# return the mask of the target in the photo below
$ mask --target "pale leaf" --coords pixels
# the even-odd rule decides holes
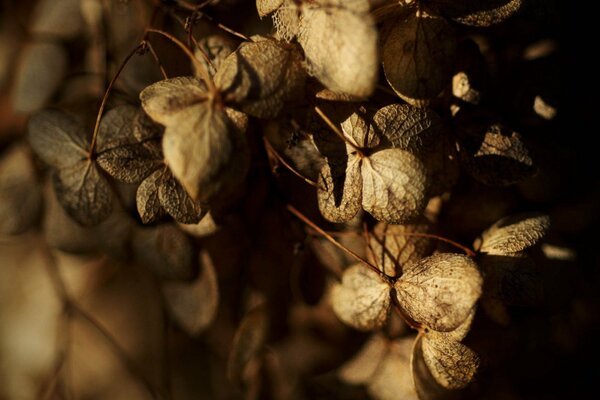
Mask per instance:
[[[178,116],[179,112],[184,111],[205,101],[208,96],[201,81],[193,77],[177,77],[157,82],[145,88],[140,94],[140,98],[144,111],[154,120],[164,125],[168,125],[172,123],[177,124],[183,117]]]
[[[219,292],[216,272],[212,260],[206,251],[200,252],[200,270],[199,275],[193,282],[168,282],[163,285],[163,292],[165,297],[167,308],[170,312],[174,320],[189,334],[193,336],[197,335],[210,326],[216,315],[219,302]]]
[[[406,314],[413,320],[435,330],[444,332],[454,330],[468,318],[481,294],[483,281],[476,263],[469,257],[457,254],[441,253],[423,259],[403,274],[396,283],[396,295],[400,305]]]
[[[283,4],[284,0],[256,0],[256,5],[258,13],[261,18],[273,12],[279,8]]]
[[[406,151],[398,149],[387,149],[376,152],[362,160],[361,174],[362,178],[362,202],[363,208],[379,221],[384,221],[390,223],[403,223],[418,216],[423,210],[426,204],[425,193],[426,176],[422,163],[413,155]]]
[[[367,331],[382,327],[387,321],[390,310],[391,292],[391,286],[375,272],[360,264],[356,264],[345,270],[341,282],[332,287],[331,298],[332,306],[335,313],[343,322],[359,330]]]
[[[375,22],[368,13],[369,5],[367,0],[355,0],[346,2],[326,0],[319,0],[308,3],[302,3],[302,9],[298,40],[304,50],[308,64],[309,72],[331,90],[345,93],[359,97],[368,97],[374,91],[378,73],[378,56],[377,43],[378,37]]]

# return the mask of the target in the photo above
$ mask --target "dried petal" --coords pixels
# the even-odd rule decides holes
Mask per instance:
[[[54,110],[45,110],[35,115],[29,120],[28,131],[28,139],[34,151],[44,162],[53,167],[58,168],[67,167],[87,158],[88,145],[86,141],[81,125],[72,117],[62,112]]]
[[[112,210],[112,192],[106,179],[100,172],[95,162],[90,160],[84,159],[68,167],[62,168],[57,171],[54,177],[54,184],[58,200],[65,209],[69,215],[82,225],[87,226],[95,225],[107,218]]]
[[[377,372],[368,386],[368,390],[375,400],[419,400],[416,392],[410,363],[414,340],[412,336],[388,343],[386,354],[377,371]]]
[[[263,347],[267,337],[269,321],[264,307],[259,306],[246,314],[236,332],[229,355],[227,366],[227,376],[229,380],[235,383],[240,383],[246,365],[255,357],[256,357]]]
[[[391,286],[373,271],[360,264],[356,264],[345,270],[343,275],[341,284],[337,284],[332,288],[331,299],[334,312],[343,322],[359,330],[367,331],[382,327],[387,321],[390,309],[390,298]]]
[[[30,154],[25,146],[17,145],[7,150],[0,159],[0,233],[12,235],[24,232],[36,222],[40,214],[42,203],[42,195]]]
[[[318,180],[319,186],[325,190],[318,189],[318,202],[320,211],[325,218],[333,222],[344,222],[349,220],[355,216],[361,207],[362,190],[361,186],[362,182],[362,178],[360,174],[360,162],[358,158],[352,155],[347,158],[346,164],[335,162],[326,163],[322,168]]]
[[[444,388],[454,390],[463,388],[471,382],[479,367],[480,363],[479,356],[472,350],[468,347],[457,341],[451,340],[445,336],[433,331],[424,335],[422,339],[418,340],[416,346],[421,346],[422,355],[425,362],[435,380]]]
[[[300,26],[300,10],[295,0],[284,0],[282,5],[273,15],[273,24],[275,28],[277,37],[288,42],[292,41],[298,34]]]
[[[164,172],[163,170],[156,170],[141,183],[136,192],[136,204],[138,212],[143,223],[146,224],[160,220],[166,213],[160,201],[158,192],[160,184],[164,180],[163,176]]]
[[[269,14],[270,14],[276,10],[282,5],[284,0],[256,0],[256,5],[259,15],[261,18]]]
[[[223,63],[230,54],[234,52],[237,46],[235,42],[228,37],[218,34],[214,34],[201,38],[198,43],[200,48],[195,51],[195,56],[209,73],[212,78],[220,68]],[[202,77],[202,73],[198,71],[196,63],[192,63],[195,70],[195,75],[200,78]],[[207,56],[210,63],[206,60],[205,56]],[[201,49],[204,54],[201,54]]]
[[[204,102],[208,96],[201,81],[193,77],[177,77],[157,82],[152,85],[145,88],[140,94],[140,99],[145,112],[154,120],[164,125],[175,124],[179,123],[183,117],[178,115],[180,111],[185,111],[189,108]]]
[[[403,225],[395,225],[383,223],[378,223],[375,227],[370,237],[370,244],[376,259],[376,265],[389,276],[398,276],[404,271],[423,258],[431,254],[435,246],[434,240],[427,237],[411,236],[411,234],[429,233],[431,225],[428,221],[423,218],[416,223]]]
[[[158,191],[158,196],[162,206],[177,222],[188,224],[198,223],[207,212],[201,208],[200,203],[193,200],[179,183],[169,174],[165,172]]]
[[[163,289],[167,307],[173,319],[189,334],[193,336],[197,335],[203,331],[211,324],[215,317],[217,312],[219,301],[219,294],[217,276],[212,260],[206,251],[200,252],[200,262],[201,266],[199,275],[193,282],[168,282],[164,284]]]
[[[424,168],[421,162],[409,152],[398,149],[387,149],[376,152],[362,160],[362,202],[363,208],[378,220],[390,223],[404,223],[417,216],[422,212],[426,204],[425,193],[425,184],[426,178]]]
[[[399,96],[408,102],[416,106],[422,106],[427,104],[429,99],[436,97],[445,87],[449,85],[457,46],[454,37],[454,31],[448,22],[443,19],[426,16],[417,16],[413,15],[402,21],[395,20],[391,22],[393,25],[383,42],[382,53],[383,66],[386,77],[390,85]]]
[[[244,112],[259,118],[272,118],[278,115],[286,103],[303,97],[306,74],[301,64],[302,58],[297,46],[269,39],[257,41],[242,43],[236,51],[226,58],[215,76],[215,83],[227,101]]]
[[[462,255],[446,253],[440,253],[423,259],[403,274],[395,285],[397,298],[404,311],[411,319],[437,331],[447,332],[455,329],[468,318],[481,294],[483,281],[476,264],[471,258]]]
[[[141,144],[123,145],[103,152],[98,155],[97,160],[98,164],[108,173],[116,179],[128,183],[139,183],[155,170],[163,166],[162,155],[159,148],[152,149]]]
[[[468,1],[438,0],[434,0],[429,2],[433,7],[437,7],[439,11],[443,16],[451,18],[457,22],[467,25],[481,27],[487,27],[501,22],[515,14],[522,6],[523,0],[490,0]]]
[[[342,1],[338,0],[318,0],[302,4],[302,9],[298,41],[303,48],[308,62],[309,72],[331,90],[345,93],[359,97],[368,97],[374,91],[378,72],[377,32],[373,18],[368,14],[369,5],[367,0]]]
[[[162,279],[173,280],[187,280],[191,278],[195,275],[196,268],[193,255],[193,248],[187,236],[174,225],[170,224],[165,224],[154,227],[142,228],[135,231],[133,237],[133,248],[136,260],[139,264],[149,268],[153,272]]]
[[[477,246],[480,252],[492,255],[510,255],[514,253],[522,251],[538,243],[545,235],[550,227],[550,218],[545,215],[530,213],[525,213],[503,218],[486,230],[482,235],[480,247]]]

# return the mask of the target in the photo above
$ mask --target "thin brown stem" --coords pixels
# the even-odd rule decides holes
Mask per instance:
[[[265,136],[263,139],[267,152],[272,155],[283,165],[295,175],[310,185],[320,190],[326,190],[320,186],[317,182],[315,182],[304,176],[289,164],[276,150],[271,144]]]
[[[220,23],[217,23],[217,27],[233,35],[246,41],[252,41],[252,39],[246,36],[241,33],[234,30]]]
[[[331,120],[318,106],[315,106],[314,109],[319,116],[332,130],[337,136],[350,146],[362,157],[363,153],[360,148],[349,139]]]
[[[421,233],[412,232],[410,233],[402,233],[390,234],[393,236],[408,236],[419,237],[430,238],[438,240],[452,245],[455,247],[460,249],[465,252],[467,256],[472,257],[476,256],[475,252],[467,247],[459,243],[447,238],[433,234]]]
[[[149,51],[156,62],[159,68],[164,79],[169,79],[169,77],[153,46],[152,45],[148,40],[146,43],[148,47]]]
[[[313,222],[301,212],[291,205],[287,205],[286,207],[289,211],[306,224],[324,237],[334,245],[343,251],[349,254],[358,261],[373,271],[385,281],[393,285],[394,278],[386,275],[381,271],[374,265],[357,254],[356,253],[339,242],[324,230],[317,225]]]
[[[88,157],[91,159],[93,157],[97,140],[100,123],[108,99],[113,87],[121,73],[131,58],[139,51],[146,46],[146,42],[143,41],[131,51],[124,60],[119,67],[116,73],[111,80],[105,92],[100,106],[97,115],[92,138],[89,151]]]
[[[210,93],[214,96],[218,95],[217,94],[217,89],[212,80],[205,65],[200,62],[189,48],[182,42],[178,39],[172,35],[166,32],[157,29],[149,28],[147,32],[155,33],[163,36],[172,42],[180,48],[196,66],[198,71],[201,75],[201,78],[205,83],[209,89]]]

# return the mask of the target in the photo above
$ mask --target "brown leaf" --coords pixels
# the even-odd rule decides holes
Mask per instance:
[[[195,275],[196,267],[193,254],[194,250],[187,236],[182,232],[173,224],[164,224],[154,227],[146,227],[137,229],[134,233],[133,238],[133,247],[135,258],[139,264],[148,268],[160,278],[168,280],[189,280]]]
[[[344,271],[341,283],[333,286],[331,294],[332,307],[336,315],[345,323],[359,330],[367,331],[382,327],[387,321],[390,310],[391,286],[373,271],[360,264],[355,264]]]
[[[138,114],[138,108],[134,106],[126,104],[127,105],[120,105],[107,111],[103,116],[100,123],[95,151],[99,153],[125,145],[139,143],[133,132],[133,122],[136,118]]]
[[[328,220],[334,222],[344,222],[349,220],[354,217],[361,208],[362,194],[362,178],[360,172],[360,160],[351,154],[347,159],[345,165],[343,161],[326,163],[322,168],[318,178],[318,185],[325,190],[317,190],[319,209],[324,217]]]
[[[95,225],[107,218],[112,210],[112,191],[106,179],[100,172],[95,162],[91,160],[85,159],[70,166],[57,170],[54,176],[54,183],[58,200],[70,216],[82,225],[87,226]]]
[[[38,42],[34,42],[24,49],[20,61],[20,67],[16,69],[15,83],[13,87],[11,99],[15,110],[24,113],[31,113],[39,110],[47,104],[59,87],[67,71],[68,61],[68,55],[62,44],[49,41],[42,41]]]
[[[383,42],[382,49],[382,58],[385,75],[390,85],[399,96],[408,102],[416,106],[422,106],[427,105],[428,101],[438,95],[445,87],[449,85],[456,51],[456,42],[454,38],[454,31],[448,22],[441,18],[413,15],[402,21],[395,20],[391,21],[392,27]]]
[[[162,206],[177,222],[185,224],[194,224],[199,222],[206,213],[202,208],[200,203],[193,200],[179,183],[170,173],[165,172],[158,188],[158,197]]]
[[[266,340],[268,331],[269,323],[265,308],[262,305],[250,310],[242,320],[235,334],[227,363],[227,376],[230,381],[237,384],[241,383],[242,377],[244,370],[250,361],[257,356],[262,350]]]
[[[138,142],[149,143],[154,143],[154,141],[161,139],[164,132],[164,128],[160,125],[156,123],[142,110],[138,110],[134,118],[133,123],[133,134]]]
[[[4,152],[0,158],[0,233],[11,235],[18,234],[26,231],[37,221],[40,214],[42,203],[42,195],[40,185],[37,180],[36,173],[30,153],[24,145],[15,145]]]
[[[545,235],[550,227],[550,220],[549,216],[532,213],[526,213],[503,218],[495,223],[482,234],[480,244],[476,243],[474,247],[481,252],[492,255],[510,255],[514,253],[522,251],[538,243]]]
[[[199,275],[193,282],[168,282],[163,285],[163,291],[167,307],[173,319],[191,336],[196,336],[206,329],[211,324],[215,317],[218,309],[219,299],[219,292],[216,272],[212,260],[206,251],[200,252],[200,264],[201,266]]]
[[[395,225],[383,223],[378,223],[374,228],[370,237],[370,244],[375,256],[376,265],[389,276],[399,276],[403,270],[404,272],[421,259],[431,254],[435,247],[435,243],[431,238],[414,236],[409,235],[413,233],[430,233],[431,225],[424,217],[413,224],[399,225]]]
[[[164,171],[161,169],[155,171],[144,180],[142,182],[139,186],[136,193],[136,204],[138,212],[143,223],[146,224],[154,222],[159,220],[165,216],[166,212],[161,203],[159,197],[158,190],[161,183],[164,179],[163,177]]]
[[[140,94],[140,98],[144,111],[155,121],[165,125],[180,123],[182,118],[179,114],[180,112],[187,111],[189,107],[197,106],[205,101],[208,97],[202,82],[196,78],[192,77],[177,77],[157,82],[152,85],[145,88]]]
[[[87,158],[88,146],[82,127],[74,118],[67,114],[56,110],[45,110],[36,114],[29,120],[28,129],[28,139],[35,153],[46,163],[55,168],[59,168],[71,166]]]
[[[415,347],[421,346],[421,353],[426,364],[435,380],[444,388],[454,390],[463,388],[471,382],[479,367],[480,363],[479,356],[472,350],[468,347],[457,341],[452,340],[445,336],[433,331],[431,331],[418,340]],[[414,352],[418,352],[417,348]]]
[[[195,56],[209,73],[212,78],[220,68],[223,63],[230,54],[234,52],[237,46],[235,42],[228,37],[218,34],[213,34],[200,39],[198,43],[200,48],[195,50]],[[193,63],[195,74],[200,80],[202,76],[202,73],[198,71],[196,63]],[[204,55],[208,56],[210,63],[206,59]],[[204,52],[202,56],[200,49]]]
[[[457,22],[467,25],[481,27],[487,27],[501,22],[515,14],[522,6],[524,0],[492,0],[466,1],[440,0],[434,0],[429,2],[433,7],[437,7],[437,11],[442,15],[446,17],[451,18]]]
[[[395,285],[397,299],[405,313],[413,320],[437,331],[450,331],[455,329],[468,318],[481,294],[483,281],[476,264],[471,258],[462,255],[446,253],[440,253],[423,259],[403,274]]]
[[[378,70],[377,31],[374,20],[369,14],[369,5],[367,0],[354,0],[350,1],[332,0],[319,0],[302,3],[298,41],[304,50],[307,59],[309,72],[331,90],[345,93],[362,98],[371,95],[375,88]]]
[[[114,178],[123,182],[130,183],[139,183],[155,170],[164,165],[159,147],[155,148],[154,151],[142,144],[134,144],[132,145],[125,145],[105,151],[98,155],[97,160],[98,164],[110,175]]]
[[[286,102],[297,100],[303,96],[306,74],[301,64],[302,56],[297,46],[270,39],[265,39],[260,41],[242,43],[237,50],[225,59],[215,75],[215,83],[220,90],[223,96],[233,107],[237,107],[242,111],[258,118],[273,118],[279,114]]]
[[[409,152],[398,149],[387,149],[376,152],[362,160],[362,166],[361,171],[363,184],[362,195],[362,202],[363,208],[379,221],[384,221],[390,223],[403,223],[418,216],[423,210],[426,204],[425,193],[426,178],[424,168],[421,162]]]

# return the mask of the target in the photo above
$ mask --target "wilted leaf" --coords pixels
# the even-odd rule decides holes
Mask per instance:
[[[231,382],[240,384],[244,370],[248,363],[261,352],[267,337],[269,322],[266,312],[263,306],[258,306],[246,314],[236,332],[231,348],[227,364],[227,377]]]
[[[67,167],[87,158],[88,146],[82,129],[79,123],[72,117],[62,112],[54,110],[46,110],[32,116],[29,121],[28,130],[28,139],[35,153],[46,163],[55,168]]]
[[[441,18],[413,15],[402,21],[396,20],[389,22],[393,24],[387,36],[383,39],[382,52],[382,58],[385,75],[390,85],[399,96],[408,102],[416,106],[422,106],[427,104],[429,100],[437,96],[443,89],[449,85],[456,52],[456,42],[454,38],[454,31],[449,23]]]
[[[545,235],[550,227],[550,218],[546,215],[529,213],[527,214],[520,214],[509,217],[502,218],[489,228],[482,234],[480,244],[476,244],[476,249],[483,253],[494,255],[510,255],[514,253],[522,251],[538,243]]]
[[[363,265],[356,264],[344,271],[341,283],[334,286],[331,293],[331,300],[334,312],[345,323],[357,329],[366,331],[379,328],[387,322],[390,309],[391,294],[391,286],[377,274]]]
[[[148,268],[158,276],[163,279],[174,280],[187,280],[191,278],[195,275],[196,268],[193,255],[194,251],[192,246],[187,236],[174,225],[170,224],[164,224],[154,227],[140,228],[134,232],[133,239],[133,248],[135,257],[139,264]]]
[[[375,375],[367,387],[370,394],[377,400],[419,400],[416,392],[411,367],[411,354],[413,347],[414,337],[407,337],[401,339],[388,342],[386,353]]]
[[[302,56],[297,46],[270,39],[265,39],[260,41],[242,43],[238,49],[224,60],[215,77],[215,83],[228,103],[246,113],[259,118],[272,118],[278,115],[286,103],[303,97],[306,74],[301,64]]]
[[[415,358],[421,353],[424,361],[435,380],[444,388],[454,390],[463,388],[471,382],[480,365],[479,357],[473,350],[459,342],[450,339],[446,336],[438,333],[434,331],[430,331],[417,341],[415,347],[421,347],[421,349],[415,349]]]
[[[200,253],[200,270],[199,275],[193,282],[168,282],[164,284],[163,291],[168,309],[176,322],[189,334],[193,336],[197,335],[207,328],[215,318],[219,302],[219,292],[216,272],[211,259],[205,250]]]
[[[379,371],[381,364],[389,351],[388,343],[388,339],[384,336],[380,334],[373,334],[362,347],[354,356],[354,357],[341,366],[338,372],[338,376],[345,382],[352,385],[367,384],[374,378]]]
[[[154,151],[140,143],[140,144],[125,145],[108,150],[103,152],[98,155],[97,160],[98,164],[109,174],[116,179],[128,183],[139,183],[155,170],[163,165],[162,155],[160,151],[160,147],[156,147]]]
[[[160,201],[158,192],[160,184],[164,179],[164,171],[159,169],[155,171],[142,182],[139,186],[136,193],[136,204],[138,212],[143,223],[146,224],[160,220],[166,213]]]
[[[481,294],[483,281],[476,264],[471,258],[462,255],[446,253],[440,253],[423,259],[403,274],[395,285],[397,298],[404,312],[413,320],[437,331],[450,331],[456,328],[468,318]]]
[[[42,195],[40,185],[37,181],[35,170],[30,154],[25,146],[17,145],[6,150],[0,159],[0,233],[12,235],[22,233],[31,227],[39,217],[42,204]]]
[[[437,7],[439,13],[444,16],[453,19],[457,22],[467,25],[482,27],[487,27],[501,22],[510,17],[518,11],[522,5],[523,0],[489,0],[467,1],[439,0],[433,0],[429,2],[433,7]]]
[[[319,0],[302,4],[298,41],[303,48],[307,59],[309,72],[331,90],[346,93],[359,97],[367,97],[373,93],[377,79],[378,67],[377,32],[373,18],[368,14],[369,8],[368,0],[354,0],[350,1],[332,0]]]
[[[192,77],[177,77],[157,82],[152,85],[145,88],[140,94],[140,98],[144,111],[154,120],[164,125],[175,124],[179,123],[184,117],[180,116],[179,113],[206,101],[208,97],[203,84],[199,79]]]
[[[462,160],[475,179],[489,185],[505,186],[516,183],[530,176],[536,171],[528,150],[519,134],[499,124],[486,124],[478,126],[475,122],[472,126],[465,126],[466,130],[473,129],[460,142],[464,148]]]
[[[107,218],[112,209],[112,191],[106,179],[100,172],[95,162],[91,160],[85,159],[70,166],[57,170],[54,176],[54,183],[58,200],[65,209],[69,215],[82,225],[87,226],[95,225]]]
[[[357,157],[350,155],[346,160],[346,165],[343,160],[326,163],[322,168],[318,178],[318,185],[325,190],[318,189],[317,193],[319,209],[324,217],[333,222],[344,222],[349,220],[354,217],[361,208],[362,196],[362,178],[360,172],[360,161]]]
[[[431,225],[428,221],[423,218],[413,224],[399,225],[395,225],[383,223],[378,223],[374,228],[370,237],[370,244],[375,256],[377,266],[389,276],[398,276],[404,271],[423,258],[430,255],[436,245],[432,239],[427,237],[411,236],[411,234],[429,233]]]
[[[170,173],[166,172],[163,176],[158,189],[158,197],[164,209],[178,222],[188,224],[198,223],[202,218],[206,212],[201,207],[200,203],[193,200],[179,183],[172,177]]]
[[[52,97],[60,85],[67,70],[68,55],[62,44],[49,41],[42,42],[34,42],[24,49],[20,62],[20,68],[16,69],[15,81],[11,97],[14,109],[23,113],[32,113],[44,107]]]
[[[386,149],[375,153],[363,159],[361,171],[363,184],[362,202],[363,208],[378,220],[393,223],[404,223],[417,216],[422,212],[426,204],[425,193],[426,176],[422,163],[409,152],[398,149]]]

